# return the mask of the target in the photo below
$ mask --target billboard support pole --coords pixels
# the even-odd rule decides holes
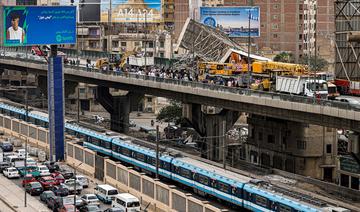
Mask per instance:
[[[250,31],[251,23],[250,19],[251,13],[249,9],[248,20],[248,85],[247,85],[250,90],[251,86],[251,66],[250,59],[251,43],[251,35],[250,33],[251,29]]]
[[[49,133],[49,142],[50,150],[49,148],[50,157],[50,161],[62,161],[65,159],[64,156],[65,149],[64,148],[64,91],[63,87],[64,83],[63,70],[63,58],[57,55],[57,45],[51,45],[50,55],[48,69],[48,95]]]

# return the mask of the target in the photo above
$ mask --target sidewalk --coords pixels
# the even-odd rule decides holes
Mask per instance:
[[[24,204],[24,190],[17,185],[15,183],[3,176],[0,176],[0,199],[1,199],[8,205],[16,209],[12,211],[27,212],[31,211],[38,212],[49,212],[50,210],[38,200],[28,194],[27,197],[27,206],[25,209]]]

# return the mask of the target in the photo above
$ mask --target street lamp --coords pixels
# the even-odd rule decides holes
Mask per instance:
[[[74,200],[73,204],[74,202],[74,211],[76,211],[76,194],[77,196],[76,187],[76,170],[79,166],[83,164],[82,162],[80,163],[76,166],[74,166],[74,197],[73,202]]]

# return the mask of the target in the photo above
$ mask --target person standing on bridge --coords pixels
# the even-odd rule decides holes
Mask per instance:
[[[9,40],[14,41],[18,41],[19,43],[23,43],[25,38],[25,30],[24,32],[23,28],[19,27],[20,17],[20,15],[16,13],[12,13],[11,16],[11,25],[7,30],[6,35],[6,39]]]

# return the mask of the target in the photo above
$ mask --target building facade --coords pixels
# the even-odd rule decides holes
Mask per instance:
[[[254,115],[248,116],[249,132],[249,136],[248,140],[245,144],[241,156],[242,158],[249,162],[290,172],[326,181],[335,182],[336,178],[337,139],[335,129],[314,125],[305,124]]]

